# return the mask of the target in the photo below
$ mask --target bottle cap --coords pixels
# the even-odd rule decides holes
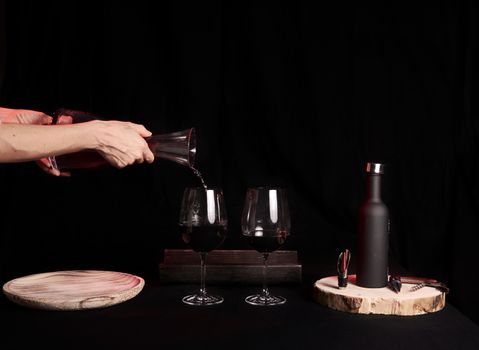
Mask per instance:
[[[372,174],[383,174],[384,172],[384,165],[385,164],[368,162],[366,165],[366,172]]]

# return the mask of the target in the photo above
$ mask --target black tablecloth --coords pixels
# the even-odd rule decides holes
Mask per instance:
[[[1,301],[1,324],[0,349],[50,348],[73,349],[184,349],[237,349],[413,349],[479,349],[479,327],[449,304],[439,312],[418,316],[398,316],[350,314],[329,309],[312,301],[312,285],[308,282],[301,286],[271,286],[271,292],[287,297],[287,303],[281,306],[259,307],[246,304],[243,299],[249,294],[257,291],[259,287],[247,286],[211,286],[208,291],[223,295],[225,301],[221,305],[197,307],[184,305],[181,300],[183,296],[196,289],[196,285],[162,285],[157,278],[146,279],[145,288],[134,298],[120,304],[101,309],[77,311],[50,311],[29,309],[13,303],[3,295]]]

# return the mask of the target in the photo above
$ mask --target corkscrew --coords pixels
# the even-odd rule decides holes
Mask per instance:
[[[449,291],[449,289],[444,283],[440,282],[422,282],[417,284],[416,284],[409,289],[410,292],[414,292],[422,288],[427,286],[436,288],[447,294]]]
[[[409,290],[410,292],[414,292],[422,288],[427,286],[431,287],[436,288],[447,294],[449,290],[445,283],[437,281],[436,279],[412,276],[408,276],[390,275],[388,283],[389,288],[393,290],[394,292],[398,293],[401,291],[401,287],[403,283],[414,284]]]
[[[388,287],[396,293],[399,293],[401,290],[402,285],[401,278],[398,276],[390,275],[388,283]]]

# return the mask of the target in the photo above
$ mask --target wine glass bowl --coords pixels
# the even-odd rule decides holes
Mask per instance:
[[[290,216],[286,190],[281,188],[277,188],[257,187],[258,188],[248,188],[245,199],[241,221],[242,233],[247,239],[248,243],[257,251],[263,255],[263,287],[260,293],[248,296],[245,301],[252,305],[261,305],[265,306],[280,305],[286,303],[286,298],[279,296],[275,296],[270,293],[267,284],[267,262],[269,254],[281,248],[290,234]]]
[[[199,253],[200,257],[200,288],[196,293],[183,297],[183,302],[189,305],[214,305],[223,302],[223,297],[207,293],[205,285],[206,275],[206,261],[207,253],[219,247],[223,242],[226,236],[227,230],[227,220],[224,196],[222,190],[217,188],[189,187],[184,190],[181,206],[179,225],[183,228],[182,233],[182,239],[192,250]]]

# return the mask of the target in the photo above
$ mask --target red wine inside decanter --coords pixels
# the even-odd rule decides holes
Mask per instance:
[[[109,166],[109,164],[105,158],[101,154],[96,151],[92,150],[87,150],[79,152],[55,156],[55,159],[58,169],[66,171],[70,170],[79,169],[97,169]],[[156,147],[159,142],[153,138],[146,141],[149,147],[156,156],[158,156],[158,152],[156,152]]]
[[[79,152],[57,156],[55,158],[58,169],[63,170],[83,169],[87,169],[100,168],[108,166],[109,164],[100,154],[95,151],[83,151]]]

